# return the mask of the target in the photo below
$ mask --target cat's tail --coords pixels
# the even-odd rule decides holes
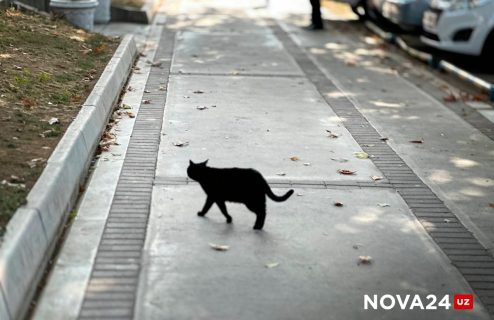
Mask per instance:
[[[287,200],[294,192],[294,191],[295,190],[291,189],[286,193],[282,196],[278,196],[274,194],[269,186],[269,185],[266,184],[266,193],[268,197],[274,201],[278,202],[282,202]]]

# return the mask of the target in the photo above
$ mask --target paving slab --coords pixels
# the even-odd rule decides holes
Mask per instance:
[[[457,311],[443,310],[422,312],[412,311],[364,311],[363,294],[435,294],[439,296],[471,290],[413,217],[397,193],[391,190],[344,190],[296,189],[303,192],[304,196],[294,197],[283,203],[268,202],[268,214],[264,230],[260,232],[251,230],[255,216],[242,205],[228,204],[229,211],[233,218],[233,224],[228,225],[215,205],[204,219],[196,215],[205,197],[199,186],[155,186],[148,232],[136,319],[258,319],[351,319],[370,318],[391,319],[414,319],[420,314],[431,320],[453,318]],[[481,305],[473,313],[461,313],[462,319],[489,319]],[[374,261],[369,265],[357,265],[360,255],[370,255]],[[227,245],[231,248],[225,252],[213,251],[208,243]],[[340,208],[334,206],[333,201],[341,201],[346,204]],[[287,189],[274,189],[274,193],[283,193]],[[390,207],[379,207],[377,203],[388,203]],[[279,263],[277,267],[267,268],[269,263]]]
[[[339,119],[325,103],[312,85],[305,79],[228,76],[196,76],[182,75],[171,77],[167,107],[165,111],[165,122],[159,154],[157,169],[157,178],[169,176],[185,177],[189,159],[197,162],[210,158],[210,166],[227,167],[254,167],[269,178],[280,178],[278,174],[285,173],[285,179],[370,181],[373,175],[382,175],[369,159],[357,159],[353,153],[362,151],[341,124]],[[358,171],[355,175],[342,175],[337,173],[337,169],[349,169]],[[180,141],[190,143],[185,147],[177,147],[172,144]],[[339,134],[338,138],[329,138],[327,130]],[[197,106],[207,106],[206,110],[198,110]],[[293,161],[289,158],[297,156],[300,161]],[[193,94],[200,89],[203,94]]]
[[[268,32],[252,34],[229,33],[225,34],[205,34],[200,32],[184,31],[179,35],[171,72],[194,73],[215,73],[238,74],[247,73],[277,75],[302,75],[301,71],[290,56],[284,51],[283,47],[276,37]],[[229,45],[235,42],[235,46]]]

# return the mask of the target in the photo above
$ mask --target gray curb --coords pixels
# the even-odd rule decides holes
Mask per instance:
[[[79,193],[79,188],[85,177],[88,168],[115,101],[117,100],[137,55],[137,48],[132,36],[125,36],[75,119],[69,127],[50,157],[42,174],[28,195],[26,205],[18,209],[9,223],[0,248],[0,319],[21,319],[28,309],[30,301],[42,276],[46,265],[52,253],[63,225]]]
[[[447,61],[441,59],[434,55],[417,50],[408,46],[405,41],[395,34],[383,30],[373,23],[366,20],[365,26],[374,33],[389,43],[394,43],[411,56],[426,63],[435,68],[441,69],[454,75],[464,81],[469,83],[486,92],[489,96],[490,101],[494,101],[494,84],[488,82],[454,65]]]

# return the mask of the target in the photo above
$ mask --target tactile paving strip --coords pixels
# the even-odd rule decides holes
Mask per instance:
[[[142,251],[146,234],[146,229],[150,208],[152,189],[156,166],[163,115],[166,99],[166,91],[161,91],[160,86],[167,86],[175,40],[175,31],[164,29],[154,58],[161,63],[152,66],[146,85],[142,103],[138,112],[109,214],[100,242],[91,274],[79,315],[79,319],[100,319],[105,318],[132,319],[138,283]]]
[[[457,218],[432,191],[408,166],[401,158],[386,142],[349,99],[341,91],[317,66],[309,57],[277,23],[271,22],[271,28],[273,32],[292,56],[332,109],[343,121],[342,123],[365,152],[373,156],[371,159],[384,175],[392,186],[396,189],[428,233],[462,274],[489,311],[494,316],[494,259],[490,252],[486,250],[476,238]],[[337,92],[342,94],[328,95],[327,92]]]

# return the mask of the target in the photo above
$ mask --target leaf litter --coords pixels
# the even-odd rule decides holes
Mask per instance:
[[[278,262],[271,262],[273,263],[269,263],[265,264],[265,267],[269,269],[278,267],[281,264]]]
[[[337,172],[344,175],[352,175],[356,173],[356,171],[345,169],[338,169]]]
[[[60,120],[58,118],[54,117],[52,117],[48,122],[49,125],[60,124]]]
[[[180,141],[175,141],[177,142],[173,142],[173,145],[177,147],[185,147],[189,145],[189,142],[185,141],[186,142]]]
[[[213,250],[218,251],[227,251],[231,248],[227,245],[222,245],[211,243],[209,243],[209,245]]]
[[[360,265],[362,264],[367,265],[371,264],[373,260],[371,256],[359,256],[359,260],[357,264]]]
[[[355,152],[353,153],[356,158],[361,159],[365,159],[369,158],[369,155],[365,152]]]
[[[328,130],[325,131],[328,133],[328,137],[334,139],[335,139],[341,136],[341,134],[333,133],[332,131]]]

